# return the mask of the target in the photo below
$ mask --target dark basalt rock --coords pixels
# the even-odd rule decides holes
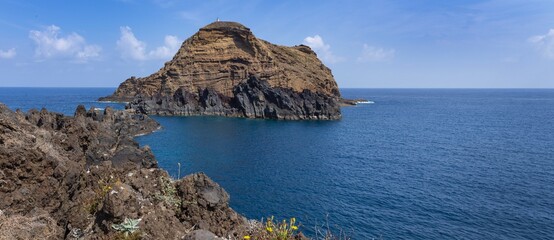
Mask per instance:
[[[233,92],[235,96],[234,101],[234,107],[246,117],[255,118],[283,119],[292,120],[306,119],[323,120],[339,119],[341,116],[340,107],[336,99],[322,94],[315,93],[306,89],[299,93],[290,89],[276,88],[271,88],[267,82],[251,77],[246,81],[236,86]]]
[[[233,88],[233,97],[227,97],[210,88],[201,89],[196,93],[192,93],[183,88],[178,89],[172,96],[158,94],[153,97],[139,95],[126,107],[136,109],[138,113],[164,115],[182,115],[186,116],[201,115],[276,119],[295,120],[328,120],[341,119],[340,104],[336,98],[306,90],[299,92],[284,88],[273,88],[265,81],[253,76]]]

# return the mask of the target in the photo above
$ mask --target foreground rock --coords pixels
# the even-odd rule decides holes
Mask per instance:
[[[144,78],[131,77],[122,83],[113,95],[99,99],[106,101],[130,101],[129,107],[143,113],[169,115],[211,115],[256,118],[287,119],[291,120],[306,119],[341,119],[340,105],[342,101],[338,87],[329,68],[324,65],[310,48],[304,45],[289,47],[275,45],[255,37],[249,29],[239,23],[229,22],[215,22],[202,28],[183,43],[177,54],[156,73]]]
[[[147,116],[129,111],[114,111],[108,108],[104,111],[87,111],[81,106],[77,108],[74,117],[68,117],[44,110],[25,113],[12,111],[0,103],[0,239],[115,239],[123,237],[123,233],[115,230],[112,225],[121,223],[126,219],[141,219],[137,231],[130,236],[145,239],[177,239],[211,233],[221,237],[238,236],[247,221],[228,206],[229,196],[222,188],[203,174],[194,174],[177,181],[171,181],[166,171],[157,168],[157,162],[149,148],[142,148],[132,139],[133,135],[148,133],[158,128],[158,124]]]

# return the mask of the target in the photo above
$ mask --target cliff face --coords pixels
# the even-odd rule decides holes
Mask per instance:
[[[144,78],[130,78],[121,84],[114,94],[99,100],[134,102],[129,107],[148,114],[185,115],[213,115],[264,118],[291,119],[340,119],[340,92],[330,70],[321,62],[310,48],[302,45],[293,47],[278,46],[255,37],[249,29],[239,23],[229,22],[215,22],[202,28],[195,34],[186,40],[172,60],[156,73]],[[267,94],[263,96],[244,91],[244,84],[251,85],[248,81],[264,86],[265,93],[294,101],[290,104],[279,104],[267,98]],[[244,105],[257,105],[265,109],[252,112],[243,110]],[[186,96],[188,104],[176,103],[173,99]],[[293,110],[286,107],[294,105],[299,110]],[[274,112],[267,114],[260,112]]]
[[[143,239],[197,239],[194,235],[214,233],[219,236],[239,236],[247,221],[228,206],[229,196],[220,186],[201,173],[187,176],[173,182],[165,171],[157,168],[157,161],[148,147],[140,148],[133,139],[134,135],[148,133],[160,126],[147,116],[129,111],[113,111],[109,108],[102,112],[93,110],[87,111],[82,106],[78,107],[73,118],[46,111],[14,112],[0,103],[0,239],[125,239],[122,233],[113,228],[113,224],[120,224],[125,218],[142,219],[134,236]]]

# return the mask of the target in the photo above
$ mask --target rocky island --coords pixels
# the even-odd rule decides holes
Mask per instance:
[[[170,115],[205,115],[256,118],[298,120],[306,119],[325,120],[341,119],[340,105],[344,104],[351,105],[355,102],[342,99],[338,88],[330,69],[323,64],[309,47],[302,45],[290,47],[276,45],[255,37],[250,29],[238,23],[217,21],[202,28],[195,34],[186,40],[173,58],[168,62],[158,72],[143,78],[132,77],[124,81],[111,96],[101,98],[102,101],[122,101],[129,102],[127,107],[145,114]]]

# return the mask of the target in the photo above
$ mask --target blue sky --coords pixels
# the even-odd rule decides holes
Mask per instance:
[[[289,1],[223,1],[132,0],[94,1],[38,1],[0,0],[0,86],[85,87],[114,87],[130,76],[146,76],[158,70],[176,51],[182,41],[217,18],[224,20],[241,22],[252,30],[257,37],[282,45],[310,44],[332,71],[340,87],[356,87],[379,88],[385,87],[416,88],[443,87],[480,88],[554,88],[554,1],[522,0],[454,1],[431,0]]]

